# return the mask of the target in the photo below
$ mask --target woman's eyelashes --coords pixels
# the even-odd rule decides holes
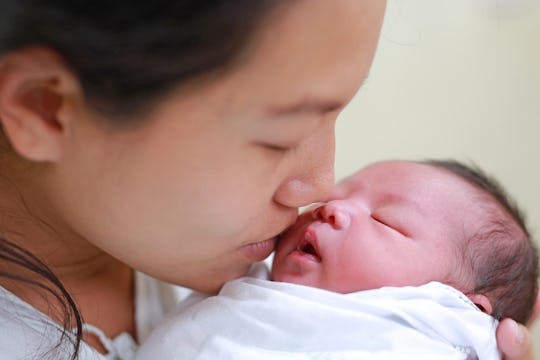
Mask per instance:
[[[283,152],[281,153],[287,152],[293,148],[293,146],[286,146],[270,144],[262,144],[260,145],[267,149],[276,152]]]
[[[271,151],[271,152],[284,154],[289,152],[297,148],[299,141],[298,143],[282,144],[270,142],[258,142],[257,145],[263,149]]]

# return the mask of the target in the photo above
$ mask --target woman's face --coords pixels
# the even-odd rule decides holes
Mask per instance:
[[[143,125],[129,130],[106,130],[89,112],[73,125],[62,160],[48,178],[50,200],[63,219],[76,234],[133,267],[161,279],[206,291],[215,291],[224,281],[242,275],[252,263],[267,257],[273,248],[275,237],[295,220],[298,207],[323,199],[333,185],[334,123],[341,108],[350,100],[366,77],[375,50],[384,10],[384,0],[311,0],[293,2],[268,21],[253,40],[252,51],[242,64],[211,81],[183,88],[172,94],[152,113]]]

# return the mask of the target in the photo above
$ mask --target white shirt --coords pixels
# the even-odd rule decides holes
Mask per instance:
[[[158,359],[163,360],[189,359],[206,360],[251,360],[364,359],[440,359],[483,360],[500,359],[495,336],[496,320],[480,311],[466,296],[452,287],[436,282],[417,287],[387,288],[344,294],[294,284],[274,282],[256,278],[247,277],[226,283],[218,296],[209,297],[188,307],[185,302],[162,323],[142,345],[137,355],[138,360]]]
[[[45,360],[59,360],[68,359],[68,355],[74,351],[70,340],[73,336],[68,332],[65,339],[61,340],[63,328],[47,316],[5,289],[0,286],[0,360],[32,360],[36,359]],[[158,281],[141,273],[136,273],[135,280],[135,317],[138,340],[143,341],[154,327],[173,306],[186,295],[187,290]],[[81,342],[78,360],[129,360],[133,359],[138,346],[135,340],[128,333],[123,333],[112,339],[107,338],[102,331],[90,324],[84,324],[84,330],[97,336],[108,351],[106,355],[101,354],[84,342]]]

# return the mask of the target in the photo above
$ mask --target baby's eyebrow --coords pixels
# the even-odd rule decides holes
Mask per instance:
[[[396,205],[394,204],[401,205],[411,207],[415,211],[422,215],[424,215],[421,207],[417,201],[413,198],[405,196],[395,193],[386,193],[382,196],[378,206]]]

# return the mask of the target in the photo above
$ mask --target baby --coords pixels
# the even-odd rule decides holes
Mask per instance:
[[[537,290],[538,262],[533,244],[519,212],[497,183],[480,172],[453,161],[430,161],[426,162],[388,161],[373,164],[337,184],[332,200],[304,212],[293,227],[283,235],[276,249],[271,274],[272,282],[265,280],[264,270],[258,268],[252,276],[226,283],[218,296],[210,297],[186,309],[185,305],[163,323],[141,347],[138,359],[160,358],[235,359],[380,358],[499,359],[495,338],[496,319],[510,317],[524,324],[530,317]]]

